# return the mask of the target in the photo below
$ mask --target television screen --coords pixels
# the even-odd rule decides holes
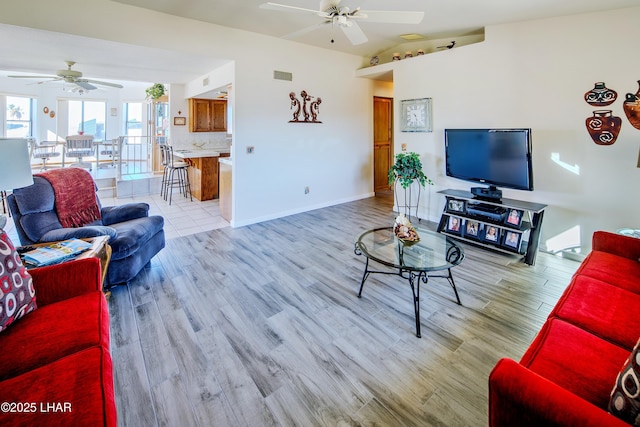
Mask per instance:
[[[445,129],[445,147],[446,175],[463,180],[483,183],[493,186],[533,191],[533,180],[531,150],[531,129]]]

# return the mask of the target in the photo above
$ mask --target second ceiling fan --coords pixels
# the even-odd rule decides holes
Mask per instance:
[[[310,32],[316,29],[329,24],[335,26],[340,27],[346,36],[353,45],[358,45],[368,41],[366,36],[358,24],[358,20],[381,23],[404,24],[417,24],[421,22],[424,16],[424,12],[420,11],[363,11],[359,7],[353,10],[346,6],[340,7],[341,0],[321,0],[319,10],[308,9],[299,7],[269,2],[260,5],[260,8],[273,10],[317,15],[324,20],[321,23],[290,34],[286,38],[292,39],[303,34]]]

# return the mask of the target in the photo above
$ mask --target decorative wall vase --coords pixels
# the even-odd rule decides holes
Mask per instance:
[[[637,94],[627,93],[623,105],[624,112],[632,126],[637,129],[640,129],[640,87],[636,93]],[[639,87],[640,85],[640,81],[638,81]]]
[[[585,93],[584,98],[587,103],[593,106],[607,106],[613,103],[617,98],[617,92],[611,89],[607,88],[604,82],[596,82],[593,89]]]
[[[594,142],[599,145],[610,145],[614,144],[620,131],[622,121],[621,118],[612,115],[612,110],[593,110],[593,116],[586,119],[586,126],[589,133]]]

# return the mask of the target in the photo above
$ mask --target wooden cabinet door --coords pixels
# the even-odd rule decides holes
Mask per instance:
[[[206,99],[189,99],[190,113],[190,132],[207,132],[211,131],[211,111],[210,100]]]
[[[389,190],[388,177],[388,172],[391,166],[392,158],[392,120],[393,116],[392,103],[393,100],[389,98],[374,97],[374,192],[380,192]]]
[[[212,127],[211,131],[216,132],[226,132],[227,128],[226,117],[226,112],[227,102],[223,100],[211,100],[212,120]]]
[[[226,132],[226,100],[199,99],[195,98],[190,98],[189,102],[190,118],[189,122],[190,126],[189,130],[192,132]]]

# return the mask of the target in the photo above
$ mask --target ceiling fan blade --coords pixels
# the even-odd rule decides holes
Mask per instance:
[[[296,39],[296,38],[316,30],[328,24],[330,24],[330,22],[324,22],[308,27],[302,29],[288,34],[282,37],[285,39],[290,40]]]
[[[14,78],[26,78],[45,79],[58,79],[58,77],[56,76],[46,75],[48,76],[35,76],[15,75],[11,75],[7,77]]]
[[[123,86],[122,85],[113,83],[95,80],[89,79],[83,79],[82,81],[84,82],[96,84],[106,86],[117,88],[123,88]]]
[[[362,10],[352,16],[355,19],[365,19],[369,22],[400,24],[419,24],[424,19],[424,12],[420,11],[366,11]]]
[[[301,13],[310,14],[319,16],[324,17],[329,16],[325,12],[317,10],[309,9],[286,5],[270,2],[264,3],[259,6],[262,9],[281,11]]]
[[[368,39],[357,23],[353,21],[351,21],[348,26],[341,26],[342,30],[353,45],[357,45],[362,44],[368,41]]]
[[[83,80],[78,80],[74,82],[76,85],[88,91],[97,89],[98,88],[92,85],[93,84],[88,83],[88,80]]]

